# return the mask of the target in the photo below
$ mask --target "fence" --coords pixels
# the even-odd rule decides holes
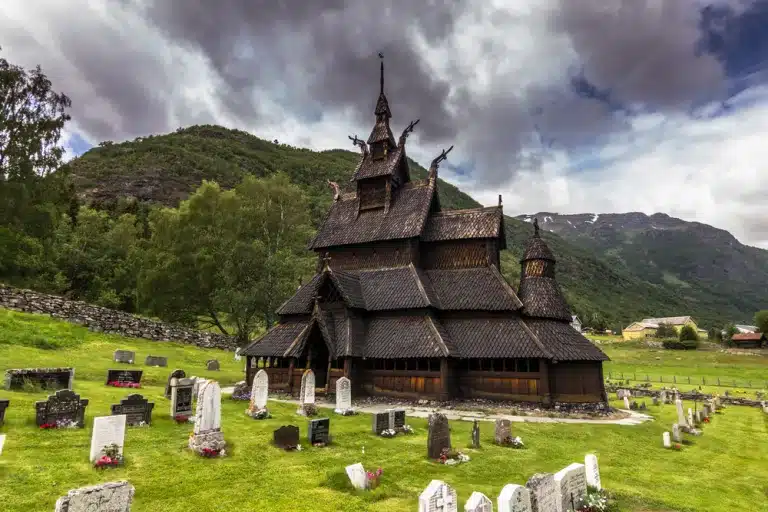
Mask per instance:
[[[666,376],[632,373],[612,372],[608,372],[608,380],[634,381],[639,382],[671,384],[698,385],[753,389],[768,389],[768,381],[758,380],[743,380],[728,378],[714,377]]]

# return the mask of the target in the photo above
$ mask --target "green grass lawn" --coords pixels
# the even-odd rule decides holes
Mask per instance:
[[[91,333],[82,328],[41,317],[0,311],[0,368],[69,364],[76,367],[75,391],[89,399],[85,429],[43,431],[35,428],[33,403],[46,394],[0,391],[0,398],[12,399],[1,432],[8,435],[0,462],[0,508],[4,511],[52,511],[55,500],[73,488],[125,478],[137,488],[133,511],[231,511],[254,510],[286,511],[416,511],[418,495],[433,478],[441,479],[458,488],[460,509],[475,489],[494,499],[506,483],[524,483],[532,474],[542,471],[554,472],[592,452],[598,456],[604,486],[614,493],[622,510],[634,512],[768,510],[768,422],[758,409],[730,407],[704,427],[704,434],[679,453],[661,448],[661,435],[676,419],[674,406],[649,407],[656,420],[636,427],[568,424],[513,424],[513,433],[522,437],[528,448],[519,450],[492,446],[493,423],[481,424],[482,449],[465,451],[473,458],[469,463],[451,468],[426,460],[426,420],[408,419],[416,433],[387,440],[370,434],[370,416],[338,417],[329,410],[334,445],[324,448],[307,447],[299,452],[282,452],[271,445],[272,431],[285,423],[298,425],[305,440],[307,419],[296,415],[294,405],[270,402],[273,419],[257,421],[244,415],[245,403],[223,399],[222,426],[229,445],[229,457],[213,460],[200,458],[185,448],[192,425],[177,425],[169,418],[169,402],[161,396],[168,372],[178,366],[193,374],[219,378],[223,385],[241,379],[240,365],[229,354],[166,343],[124,339]],[[115,348],[135,349],[141,360],[147,352],[170,357],[168,369],[148,369],[147,385],[140,391],[156,404],[151,428],[128,428],[125,447],[126,465],[120,469],[97,471],[87,461],[93,417],[108,414],[109,406],[133,391],[103,386],[103,378]],[[347,480],[343,467],[361,461],[367,469],[384,468],[382,486],[371,492],[353,491]],[[470,441],[471,422],[452,422],[453,445],[462,450]],[[29,336],[50,336],[66,347],[49,351],[30,347]],[[222,372],[204,372],[204,360],[219,355]]]

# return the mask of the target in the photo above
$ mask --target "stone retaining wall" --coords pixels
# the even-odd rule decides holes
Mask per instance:
[[[91,331],[110,333],[128,337],[141,338],[157,341],[175,341],[194,345],[205,348],[216,348],[234,351],[237,347],[235,338],[219,334],[196,330],[152,320],[127,313],[93,305],[80,301],[71,301],[58,296],[0,285],[0,308],[32,313],[40,313],[88,327]]]

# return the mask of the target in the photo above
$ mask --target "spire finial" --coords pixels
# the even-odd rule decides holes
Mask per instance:
[[[538,238],[540,237],[539,228],[538,218],[536,217],[535,216],[533,224],[534,228],[534,237]]]
[[[498,197],[498,206],[501,207],[502,205],[502,194],[499,194]]]
[[[384,94],[384,70],[383,57],[384,59],[383,53],[379,52],[378,56],[380,59],[380,94]]]

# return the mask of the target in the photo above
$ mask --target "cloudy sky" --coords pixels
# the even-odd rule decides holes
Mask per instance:
[[[71,154],[79,154],[103,140],[120,141],[198,123],[215,123],[252,132],[261,137],[319,149],[351,147],[346,135],[368,136],[378,87],[378,52],[385,54],[386,84],[396,134],[412,119],[422,119],[409,142],[409,154],[425,166],[444,146],[456,145],[440,174],[488,205],[502,192],[507,214],[547,211],[563,213],[660,212],[725,228],[746,244],[768,247],[768,0],[369,0],[318,0],[313,2],[264,0],[5,0],[0,3],[0,45],[6,58],[25,67],[40,64],[58,89],[71,96],[73,121],[66,135]]]

